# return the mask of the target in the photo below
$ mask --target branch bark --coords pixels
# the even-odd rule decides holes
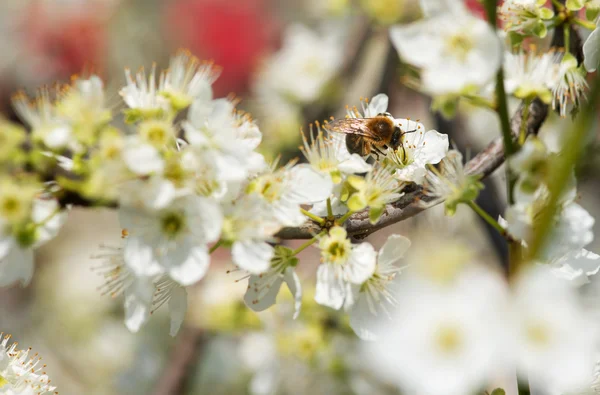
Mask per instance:
[[[422,187],[417,186],[411,191],[406,193],[397,201],[387,205],[379,222],[373,225],[369,222],[368,209],[353,214],[346,222],[346,229],[349,235],[359,239],[363,238],[383,228],[407,219],[427,209],[422,203],[427,201],[427,197],[423,194]],[[505,161],[502,138],[498,137],[464,166],[468,174],[480,175],[483,179],[493,173]],[[548,106],[538,100],[534,100],[530,105],[526,129],[528,134],[537,134],[548,114]],[[310,239],[322,230],[320,225],[312,221],[308,221],[300,227],[282,229],[276,236],[281,239]],[[512,117],[511,126],[513,137],[517,138],[519,134],[523,117],[523,106],[522,104]]]

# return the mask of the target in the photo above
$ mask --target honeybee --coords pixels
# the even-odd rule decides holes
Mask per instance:
[[[393,118],[390,113],[381,113],[376,116],[371,118],[346,118],[329,122],[324,125],[325,130],[332,132],[346,134],[346,145],[350,153],[356,153],[364,157],[372,153],[374,153],[377,158],[381,155],[386,156],[382,149],[388,147],[395,150],[402,146],[402,137],[404,134],[416,132],[416,129],[404,132],[399,126],[394,123]]]

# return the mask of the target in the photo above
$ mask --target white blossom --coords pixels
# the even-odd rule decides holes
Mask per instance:
[[[155,115],[159,115],[168,110],[169,103],[165,97],[158,94],[156,79],[156,65],[153,64],[150,76],[146,77],[146,72],[142,69],[136,74],[134,80],[129,69],[125,70],[127,85],[120,90],[119,93],[128,107],[132,110],[136,110],[140,113],[133,117],[136,121],[142,114]]]
[[[178,111],[188,107],[193,101],[198,99],[208,104],[213,98],[212,85],[218,77],[220,73],[220,69],[214,67],[211,62],[201,62],[187,51],[179,51],[177,55],[170,60],[169,68],[161,74],[159,85],[158,93],[168,99],[172,108]]]
[[[275,304],[277,296],[280,290],[282,283],[286,283],[289,290],[294,298],[294,320],[299,315],[302,299],[302,290],[300,281],[294,269],[298,262],[297,258],[290,254],[293,251],[278,246],[275,250],[275,254],[271,261],[271,266],[267,271],[258,275],[249,275],[248,288],[245,294],[244,300],[247,306],[255,311],[262,311]]]
[[[55,394],[55,387],[50,384],[50,380],[44,370],[46,366],[42,361],[41,363],[42,358],[37,354],[30,356],[31,349],[18,350],[16,342],[9,344],[11,336],[0,333],[0,393],[4,395],[48,395]]]
[[[449,146],[448,137],[434,130],[426,131],[422,123],[402,118],[395,118],[387,112],[389,98],[384,94],[379,94],[370,99],[361,99],[361,112],[356,107],[347,109],[347,116],[351,118],[371,118],[383,114],[387,116],[393,121],[394,125],[400,128],[402,132],[401,145],[395,150],[388,148],[384,159],[385,163],[389,164],[397,168],[395,175],[398,180],[420,183],[424,177],[426,164],[436,164],[447,155]],[[336,137],[343,140],[338,134],[332,133],[332,137]]]
[[[323,133],[320,124],[317,123],[317,133],[315,138],[313,133],[312,124],[310,131],[310,143],[304,134],[302,134],[303,142],[301,149],[305,157],[313,169],[324,174],[330,175],[332,180],[335,184],[339,184],[342,180],[344,175],[349,174],[356,174],[368,172],[372,167],[359,155],[355,153],[350,154],[346,146],[345,137],[339,134],[332,133],[327,138]]]
[[[400,127],[403,133],[401,141],[401,146],[394,150],[389,149],[386,156],[386,160],[398,169],[393,173],[397,179],[401,181],[409,181],[417,183],[422,183],[426,170],[427,164],[437,164],[445,157],[448,152],[449,147],[448,136],[433,130],[425,131],[423,123],[402,119],[397,119],[396,122]]]
[[[125,263],[123,247],[100,245],[101,252],[90,258],[101,261],[92,268],[95,273],[102,277],[103,283],[99,288],[100,293],[115,297],[123,295],[124,299],[125,323],[128,329],[134,333],[138,332],[154,312],[165,303],[168,303],[171,319],[171,326],[170,333],[172,337],[176,335],[183,321],[187,307],[187,292],[184,288],[165,275],[151,276],[139,276]]]
[[[423,89],[428,92],[441,95],[457,93],[471,86],[482,86],[488,83],[495,74],[501,63],[502,55],[502,44],[494,31],[487,22],[474,17],[460,7],[451,7],[446,11],[406,26],[397,25],[390,29],[391,40],[403,60],[409,63],[421,68],[421,77]]]
[[[168,274],[172,279],[184,286],[193,284],[199,280],[205,275],[210,261],[207,244],[215,241],[219,238],[222,222],[222,215],[219,206],[214,202],[206,198],[194,196],[186,196],[173,201],[168,207],[157,211],[148,211],[125,207],[119,209],[119,216],[121,225],[126,231],[128,235],[124,248],[124,259],[129,268],[138,276],[153,276],[164,273]]]
[[[355,303],[351,307],[349,312],[350,320],[350,325],[358,336],[364,340],[375,340],[382,322],[376,319],[382,315],[391,319],[391,314],[398,301],[395,294],[396,290],[392,289],[392,283],[403,268],[395,265],[402,257],[411,244],[408,238],[395,234],[390,236],[377,254],[377,263],[374,272],[371,277],[361,284],[352,286]]]
[[[321,252],[321,263],[317,270],[317,281],[315,299],[317,303],[339,310],[343,305],[350,306],[354,303],[351,284],[361,284],[369,279],[374,274],[376,263],[376,252],[370,243],[363,243],[356,245],[352,245],[344,228],[335,227],[330,230],[328,235],[321,238],[319,245]]]
[[[281,228],[281,224],[274,220],[269,209],[264,200],[254,195],[245,195],[229,205],[224,205],[224,219],[222,239],[227,242],[232,244],[232,260],[240,268],[252,274],[260,274],[265,272],[269,269],[274,253],[274,248],[269,244],[273,239],[273,235]]]
[[[162,173],[165,165],[159,150],[150,144],[143,141],[137,136],[129,136],[126,141],[122,153],[123,160],[128,169],[134,173],[142,176],[159,173],[158,174]]]
[[[283,226],[300,226],[306,219],[300,210],[300,204],[306,204],[324,201],[330,196],[333,186],[331,178],[316,171],[309,166],[301,165],[295,165],[291,164],[280,169],[264,173],[252,180],[246,189],[247,193],[255,194],[265,201],[265,205],[269,210],[274,218]]]
[[[450,268],[454,273],[449,279],[446,272],[442,278],[427,278],[418,272],[431,269],[426,262],[419,262],[414,271],[403,274],[398,293],[398,309],[393,314],[393,319],[378,322],[383,326],[382,332],[376,341],[365,346],[369,361],[373,362],[375,371],[407,392],[425,394],[465,394],[477,391],[498,371],[508,366],[509,341],[506,314],[507,299],[506,288],[500,276],[478,267],[467,267],[456,271],[454,264],[435,263],[445,272]]]
[[[66,213],[60,212],[57,200],[41,198],[36,198],[33,202],[31,214],[31,224],[24,229],[17,235],[10,233],[2,218],[0,218],[0,286],[7,286],[19,281],[25,287],[31,280],[34,269],[34,250],[56,236],[66,219]]]
[[[426,207],[430,207],[441,202],[445,202],[446,214],[453,215],[458,204],[473,201],[478,195],[479,191],[484,186],[478,181],[479,177],[470,175],[465,171],[462,156],[457,150],[451,150],[445,158],[440,163],[439,170],[433,167],[429,168],[424,178],[423,189],[423,194],[429,198],[421,203]]]
[[[264,158],[259,154],[253,151],[257,142],[257,130],[250,125],[241,122],[235,113],[233,103],[226,99],[217,99],[207,103],[201,100],[194,101],[189,109],[188,120],[183,123],[186,138],[190,145],[198,149],[212,150],[215,154],[215,164],[218,171],[218,176],[220,180],[238,182],[247,178],[249,174],[256,172],[265,168]],[[247,133],[250,127],[252,133]]]
[[[50,97],[50,93],[47,88],[43,88],[38,91],[37,97],[32,103],[24,93],[20,93],[13,97],[13,104],[16,111],[26,124],[32,128],[32,136],[50,149],[59,150],[67,147],[72,140],[73,131],[71,125],[63,118],[58,114],[55,103],[53,103]]]
[[[267,61],[266,66],[259,79],[258,85],[268,86],[272,90],[278,91],[280,95],[302,103],[308,103],[313,101],[321,95],[324,87],[335,75],[341,66],[343,58],[343,47],[335,35],[321,35],[305,26],[297,23],[287,28],[284,34],[282,49]]]

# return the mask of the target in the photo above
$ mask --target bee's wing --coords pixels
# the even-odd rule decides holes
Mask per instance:
[[[368,126],[369,118],[347,118],[345,119],[335,120],[327,123],[323,125],[324,129],[329,132],[358,135],[364,136],[372,139],[379,140],[379,136],[373,133]]]

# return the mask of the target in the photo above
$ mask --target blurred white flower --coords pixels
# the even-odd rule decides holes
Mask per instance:
[[[471,86],[482,86],[488,83],[501,65],[502,53],[502,43],[488,23],[471,15],[461,7],[449,6],[444,11],[436,12],[430,17],[406,26],[396,25],[390,29],[391,40],[403,60],[422,69],[421,74],[422,86],[425,91],[438,95],[458,93]]]
[[[129,136],[126,141],[122,153],[123,160],[129,170],[138,175],[144,176],[156,173],[162,173],[164,166],[164,161],[157,148],[145,142],[138,136]]]
[[[146,277],[166,273],[174,280],[184,286],[193,284],[199,280],[205,275],[210,261],[207,244],[216,241],[219,237],[223,220],[220,208],[216,203],[209,199],[195,196],[185,196],[174,201],[167,207],[158,211],[147,211],[126,207],[119,208],[119,217],[122,228],[126,229],[128,236],[124,248],[124,259],[128,266],[137,276]]]
[[[169,68],[161,74],[159,83],[158,94],[163,96],[168,99],[171,106],[176,112],[185,109],[195,100],[203,101],[208,104],[213,99],[212,85],[218,77],[220,73],[220,69],[215,67],[211,62],[201,62],[188,51],[180,50],[170,61]]]
[[[394,265],[399,260],[403,258],[404,254],[411,244],[410,240],[406,237],[394,234],[388,237],[387,241],[378,252],[375,270],[371,277],[361,284],[352,286],[354,304],[351,307],[349,313],[350,325],[357,335],[364,340],[373,340],[377,338],[377,334],[382,326],[381,322],[381,315],[391,319],[391,313],[398,302],[391,284],[403,268]]]
[[[266,172],[253,179],[246,188],[246,193],[256,195],[263,199],[273,218],[283,226],[298,226],[305,222],[306,218],[300,211],[300,205],[324,201],[330,196],[333,184],[329,176],[321,174],[308,165],[299,165],[295,166],[291,163],[279,169]]]
[[[568,252],[581,249],[593,240],[593,234],[592,230],[595,220],[586,210],[576,203],[570,203],[564,205],[559,211],[554,221],[553,227],[544,251],[544,259],[565,255]],[[530,242],[533,235],[535,220],[546,205],[546,199],[541,198],[530,202],[518,202],[514,205],[507,208],[506,213],[507,229],[510,234],[526,243]]]
[[[25,227],[14,234],[9,233],[10,227],[4,225],[4,220],[0,217],[0,287],[19,282],[24,286],[28,285],[31,280],[34,269],[34,255],[33,250],[55,237],[66,220],[66,213],[60,211],[57,201],[53,199],[35,198],[33,202],[30,220]]]
[[[335,76],[342,64],[343,58],[343,46],[335,35],[327,34],[320,35],[303,25],[295,24],[289,26],[284,34],[282,49],[269,59],[257,82],[258,86],[265,85],[278,92],[284,97],[303,103],[308,103],[313,101],[321,95],[326,84]]]
[[[112,118],[111,110],[107,107],[105,98],[104,85],[101,79],[97,75],[93,75],[86,79],[77,79],[62,93],[57,105],[57,113],[68,121],[71,126],[76,139],[81,143],[86,144],[93,144],[98,136],[98,133],[101,127],[109,123]]]
[[[50,380],[45,371],[46,365],[41,362],[42,358],[37,353],[30,357],[31,348],[18,351],[16,342],[9,344],[11,336],[0,333],[0,393],[4,395],[48,395],[55,394],[56,387],[50,385]]]
[[[504,55],[505,85],[506,92],[522,99],[538,97],[545,103],[550,104],[552,97],[552,91],[558,79],[560,66],[559,66],[562,55],[560,52],[552,51],[541,53],[537,53],[533,51],[515,53],[507,52]]]
[[[320,304],[339,310],[343,305],[350,306],[354,303],[351,284],[361,284],[368,280],[374,273],[376,264],[376,253],[373,247],[368,243],[353,245],[347,237],[347,233],[344,228],[336,226],[331,229],[328,234],[320,239],[319,246],[321,253],[321,263],[317,270],[317,279],[315,301]]]
[[[150,75],[147,79],[144,69],[141,69],[135,76],[135,81],[129,69],[125,70],[127,85],[120,90],[119,93],[130,110],[129,115],[126,114],[130,121],[136,121],[144,117],[151,117],[161,115],[169,109],[169,101],[163,96],[158,94],[156,80],[156,65],[153,65]]]
[[[419,269],[431,270],[426,267],[414,267],[416,272],[407,271],[402,277],[398,293],[398,310],[393,313],[393,321],[379,321],[383,326],[382,333],[375,342],[365,344],[367,356],[374,364],[373,370],[408,393],[433,394],[465,394],[477,391],[498,371],[506,367],[509,341],[507,334],[509,330],[506,313],[507,299],[506,287],[501,277],[483,268],[469,266],[454,273],[450,282],[436,283],[437,279],[423,277]],[[424,261],[416,266],[427,265]]]
[[[272,259],[270,268],[265,272],[258,275],[249,275],[248,288],[245,294],[244,300],[247,306],[255,311],[262,311],[275,304],[277,296],[283,282],[285,282],[294,298],[294,320],[299,314],[302,301],[302,290],[300,281],[294,269],[298,262],[298,259],[292,255],[292,251],[282,246],[277,246]]]
[[[519,372],[523,377],[527,377],[534,386],[546,391],[557,393],[565,393],[572,392],[588,384],[592,376],[595,364],[597,341],[597,329],[588,312],[582,306],[575,289],[572,285],[553,276],[546,266],[536,266],[522,274],[516,286],[512,311],[515,316],[516,330],[516,348]]]
[[[23,121],[31,127],[32,131],[32,135],[34,139],[41,142],[50,149],[59,150],[68,146],[72,141],[73,130],[67,121],[58,114],[56,106],[51,100],[49,92],[47,88],[40,88],[34,101],[30,102],[29,98],[22,92],[14,96],[12,100],[16,111]]]

